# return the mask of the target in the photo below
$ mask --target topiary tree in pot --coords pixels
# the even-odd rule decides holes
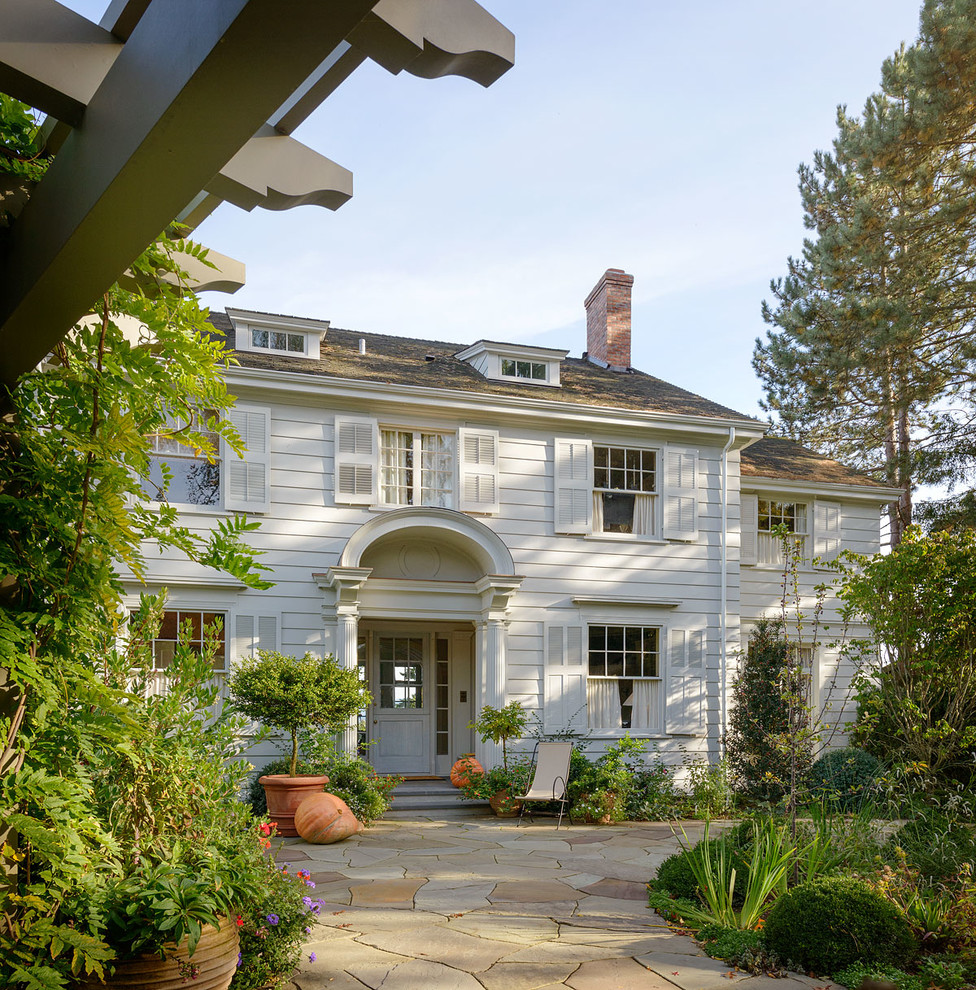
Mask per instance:
[[[297,774],[299,730],[315,727],[337,732],[343,729],[355,713],[369,704],[371,697],[359,678],[357,670],[344,668],[332,656],[320,657],[308,652],[301,658],[260,649],[256,656],[243,658],[230,680],[230,694],[236,708],[247,717],[291,734],[291,752],[288,775],[268,775],[260,779],[267,794],[269,812],[277,821],[279,835],[295,835],[294,812],[301,800],[311,792],[321,791],[328,780],[327,776],[301,777]]]

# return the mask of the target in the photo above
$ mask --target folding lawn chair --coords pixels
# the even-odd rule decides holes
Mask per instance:
[[[559,828],[564,812],[568,815],[570,823],[574,825],[571,813],[568,809],[567,783],[573,746],[571,742],[537,742],[533,756],[535,765],[532,781],[526,793],[512,798],[522,804],[517,826],[521,825],[527,804],[531,802],[559,803],[559,815],[556,828]]]

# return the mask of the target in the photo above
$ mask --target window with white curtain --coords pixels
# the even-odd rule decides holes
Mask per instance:
[[[803,503],[779,501],[759,498],[758,502],[757,549],[757,563],[783,566],[784,541],[776,532],[778,527],[782,526],[788,535],[787,539],[795,545],[800,560],[807,560],[809,556],[807,546],[809,530],[807,505]]]
[[[594,503],[593,532],[620,533],[648,536],[656,535],[657,498],[658,488],[657,451],[645,449],[594,445],[593,450],[594,478]]]
[[[661,629],[657,626],[590,625],[588,631],[587,710],[589,727],[593,729],[658,731],[662,729]]]
[[[380,491],[382,504],[391,505],[424,505],[455,509],[456,439],[454,434],[430,433],[392,429],[380,429],[381,472]]]

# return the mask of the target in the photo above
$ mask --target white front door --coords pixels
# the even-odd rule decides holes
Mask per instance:
[[[427,775],[432,772],[430,718],[433,692],[430,683],[429,635],[413,633],[377,633],[374,637],[374,652],[372,678],[373,705],[371,715],[371,761],[377,773],[398,773],[412,775]]]

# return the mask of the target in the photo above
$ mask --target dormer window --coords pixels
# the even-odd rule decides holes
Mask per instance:
[[[227,314],[234,326],[237,350],[315,359],[319,359],[321,343],[329,327],[329,321],[272,315],[247,311],[228,309]]]
[[[560,364],[569,351],[486,341],[479,341],[456,354],[457,358],[469,364],[486,378],[498,381],[514,382],[536,386],[560,386]]]
[[[547,381],[547,368],[545,364],[541,363],[519,360],[503,359],[501,363],[501,374],[505,377],[521,378],[542,381]]]
[[[260,329],[250,329],[252,349],[258,349],[274,351],[281,353],[296,353],[305,356],[306,350],[306,334],[293,333]]]

